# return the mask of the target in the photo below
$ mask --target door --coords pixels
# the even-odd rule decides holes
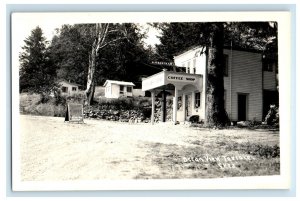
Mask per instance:
[[[238,94],[238,121],[246,121],[247,119],[247,95],[245,94]]]
[[[186,97],[185,104],[186,114],[185,112],[186,117],[185,115],[186,118],[192,114],[192,102],[191,104],[192,100],[192,94],[188,94],[184,97]]]

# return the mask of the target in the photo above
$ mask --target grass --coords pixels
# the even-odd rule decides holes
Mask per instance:
[[[79,103],[83,104],[84,100],[84,94],[82,93],[75,94],[71,96],[61,95],[57,97],[50,97],[47,103],[42,103],[40,95],[36,94],[20,93],[20,114],[26,114],[42,116],[46,116],[61,117],[65,116],[66,109],[67,103]],[[146,116],[149,116],[149,109],[146,108],[151,104],[149,98],[143,97],[133,97],[131,98],[121,97],[117,99],[109,99],[104,97],[100,97],[95,103],[94,105],[88,108],[85,108],[85,110],[92,110],[96,111],[100,110],[109,112],[117,110],[117,111],[126,110],[131,110],[142,111],[143,113],[147,113]]]
[[[50,98],[50,100],[46,103],[41,103],[41,99],[40,95],[36,94],[31,94],[23,93],[21,94],[20,95],[20,113],[22,114],[26,114],[42,116],[47,116],[62,117],[65,115],[66,109],[66,105],[64,100],[63,103],[56,103],[56,101],[54,98]]]
[[[140,179],[161,178],[177,179],[184,178],[211,178],[236,177],[270,175],[280,175],[280,149],[278,144],[270,145],[265,144],[267,141],[258,142],[259,138],[254,137],[251,141],[241,142],[235,142],[243,139],[242,137],[232,136],[230,139],[222,134],[218,134],[220,135],[206,136],[200,140],[191,140],[188,146],[184,146],[176,144],[170,144],[156,143],[148,144],[148,148],[151,149],[151,154],[145,157],[150,157],[154,160],[152,161],[160,170],[160,174],[148,175],[140,174],[136,177]],[[223,133],[230,132],[230,130],[225,131]]]

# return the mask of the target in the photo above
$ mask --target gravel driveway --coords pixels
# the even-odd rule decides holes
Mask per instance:
[[[172,164],[175,160],[182,160],[182,156],[187,154],[180,150],[202,150],[202,154],[216,153],[207,149],[198,149],[199,146],[203,147],[207,146],[213,148],[214,144],[209,144],[217,142],[220,137],[237,142],[246,141],[252,139],[261,143],[275,144],[279,144],[279,133],[270,133],[253,131],[227,130],[214,131],[214,130],[192,128],[187,125],[177,125],[175,126],[170,123],[152,125],[144,123],[136,124],[97,120],[85,120],[85,124],[69,123],[64,123],[64,118],[20,115],[21,135],[20,134],[21,145],[21,179],[24,181],[44,181],[77,180],[120,179],[140,179],[194,177],[195,170],[188,169],[172,172]],[[206,172],[211,178],[213,173]],[[217,173],[216,177],[223,173]]]

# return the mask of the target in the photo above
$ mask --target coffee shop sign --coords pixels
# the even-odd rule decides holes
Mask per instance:
[[[167,80],[169,81],[182,82],[194,82],[196,81],[196,77],[181,75],[173,75],[171,74],[167,76]]]

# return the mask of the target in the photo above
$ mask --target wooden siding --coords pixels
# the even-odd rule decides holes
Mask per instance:
[[[231,120],[236,122],[238,119],[238,94],[247,94],[247,120],[255,120],[262,121],[263,105],[263,88],[266,89],[272,90],[276,89],[275,77],[274,72],[264,72],[263,75],[261,54],[252,52],[224,49],[224,54],[228,55],[228,76],[224,77],[224,88],[226,92],[225,108]],[[200,56],[195,53],[199,52],[200,48],[194,48],[174,58],[175,60],[175,65],[182,66],[182,65],[187,66],[187,62],[196,58],[196,74],[203,74],[203,90],[201,96],[201,107],[198,112],[201,118],[205,117],[205,107],[204,109],[206,98],[206,60],[205,54]]]
[[[262,82],[262,69],[261,54],[243,51],[239,51],[233,50],[231,54],[230,50],[225,50],[224,53],[229,55],[229,76],[226,78],[224,78],[224,89],[225,87],[227,97],[226,102],[226,108],[229,115],[232,121],[238,121],[238,93],[247,94],[248,101],[247,116],[247,120],[262,120]],[[230,109],[230,75],[231,77],[231,107]]]

